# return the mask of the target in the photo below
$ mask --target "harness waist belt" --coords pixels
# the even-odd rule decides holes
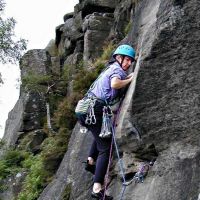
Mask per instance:
[[[100,103],[103,105],[106,105],[107,104],[105,100],[102,99],[97,97],[94,93],[90,92],[87,94],[87,97],[91,98],[90,97],[95,99]]]

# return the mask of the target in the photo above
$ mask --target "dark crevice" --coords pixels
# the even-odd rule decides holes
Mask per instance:
[[[154,144],[150,144],[150,145],[143,149],[140,149],[142,150],[136,152],[136,158],[141,160],[149,162],[154,161],[155,161],[158,156],[158,154]]]
[[[61,40],[61,36],[63,32],[63,31],[60,30],[63,25],[61,25],[55,28],[57,29],[55,30],[56,34],[55,43],[58,48],[58,46]]]
[[[88,5],[84,7],[82,11],[82,18],[83,20],[86,16],[95,12],[102,13],[114,13],[114,10],[116,9],[107,7],[99,6],[92,5]]]

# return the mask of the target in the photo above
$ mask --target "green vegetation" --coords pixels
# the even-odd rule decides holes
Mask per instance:
[[[63,199],[61,200],[69,200],[70,199],[71,189],[72,185],[70,184],[69,184],[66,186],[61,198]]]
[[[54,174],[58,167],[64,155],[67,150],[68,144],[70,138],[70,134],[71,132],[64,128],[60,129],[58,134],[54,136],[49,137],[43,142],[42,146],[42,150],[41,154],[43,162],[43,164],[45,168],[48,172],[50,176],[49,177],[50,179],[53,174]]]
[[[0,179],[3,179],[11,175],[13,175],[20,171],[23,165],[23,161],[30,155],[27,152],[23,151],[14,150],[10,150],[6,152],[6,153],[0,161]]]
[[[45,95],[49,86],[54,85],[50,89],[46,99],[50,104],[51,107],[52,121],[53,126],[57,133],[56,135],[50,134],[45,121],[44,124],[43,130],[47,135],[47,137],[40,146],[40,152],[34,156],[26,146],[30,141],[31,137],[27,134],[20,139],[17,149],[7,152],[3,159],[0,162],[0,179],[4,179],[19,172],[25,171],[27,175],[22,186],[22,190],[18,196],[17,200],[36,200],[44,188],[52,179],[67,149],[72,130],[76,122],[74,111],[74,109],[79,99],[81,99],[91,84],[97,77],[104,67],[106,62],[109,58],[111,53],[116,46],[109,44],[104,49],[104,53],[90,68],[85,66],[81,62],[76,66],[64,66],[61,77],[43,76],[36,75],[32,73],[28,73],[27,76],[22,79],[22,83],[24,87],[32,91]],[[62,196],[63,200],[67,200],[70,198],[71,188],[71,184],[68,184]],[[67,86],[73,82],[70,95],[67,95]],[[4,190],[7,188],[0,184],[0,189]]]
[[[0,140],[0,148],[2,148],[5,144],[5,143],[1,138]]]
[[[73,76],[73,92],[70,96],[66,96],[59,104],[56,111],[55,110],[53,119],[54,123],[57,128],[62,127],[72,130],[73,129],[76,122],[76,118],[74,114],[74,111],[76,104],[83,96],[89,88],[90,86],[95,80],[105,66],[106,62],[108,61],[110,56],[115,47],[116,46],[110,43],[108,44],[103,49],[103,53],[101,57],[97,59],[93,65],[93,66],[89,67],[85,67],[82,61],[75,67],[73,66],[73,71],[75,68],[76,72],[77,73],[71,72],[70,76],[74,75]],[[66,78],[67,77],[67,73],[72,70],[66,71],[68,70],[64,69],[66,70],[64,74]]]
[[[0,0],[0,39],[1,37],[0,44],[0,62],[3,63],[15,63],[20,60],[21,57],[25,50],[26,50],[27,42],[25,39],[16,40],[14,30],[16,22],[14,18],[11,17],[11,18],[4,19],[2,14],[5,8],[5,2],[4,0]]]
[[[125,35],[127,35],[131,29],[132,25],[132,23],[130,21],[126,26],[124,32]]]
[[[2,180],[10,176],[15,175],[19,172],[25,171],[28,174],[25,179],[22,190],[18,197],[18,200],[24,200],[22,199],[36,200],[41,192],[47,184],[51,181],[52,177],[57,169],[67,149],[68,142],[70,137],[70,132],[63,128],[57,135],[53,137],[49,137],[43,142],[42,146],[42,150],[40,154],[34,156],[30,152],[26,152],[22,150],[11,150],[7,151],[3,158],[0,161],[0,179]],[[7,189],[7,186],[0,182],[0,190],[2,191]]]
[[[36,74],[32,72],[29,72],[27,75],[22,78],[22,87],[27,88],[25,89],[29,90],[41,93],[41,92],[45,93],[47,90],[48,83],[51,81],[52,77],[49,75],[42,75]]]
[[[38,156],[30,156],[25,162],[24,160],[24,165],[28,170],[29,168],[29,172],[24,182],[22,192],[19,194],[18,199],[19,200],[28,200],[26,199],[32,200],[36,200],[41,192],[45,186],[46,180],[48,176],[48,173],[44,167],[43,163],[42,158],[39,154]]]

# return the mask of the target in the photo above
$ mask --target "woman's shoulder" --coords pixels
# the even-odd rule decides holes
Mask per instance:
[[[109,70],[114,72],[115,71],[123,71],[123,70],[118,63],[113,63],[109,66]]]

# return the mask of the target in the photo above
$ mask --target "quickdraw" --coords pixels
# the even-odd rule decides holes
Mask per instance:
[[[85,120],[85,124],[89,125],[94,124],[96,124],[96,118],[94,112],[94,108],[96,100],[97,99],[93,99],[90,101],[89,110],[88,108],[88,113]]]
[[[104,106],[103,109],[103,116],[102,123],[101,134],[100,132],[99,137],[104,138],[110,138],[112,135],[112,123],[110,119],[112,116],[113,115],[111,110],[109,106]]]

